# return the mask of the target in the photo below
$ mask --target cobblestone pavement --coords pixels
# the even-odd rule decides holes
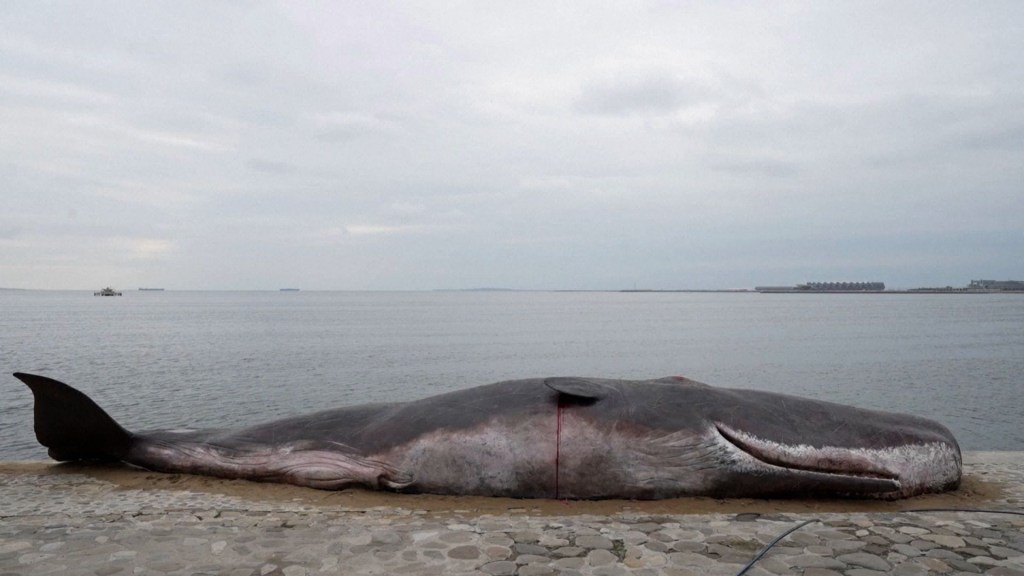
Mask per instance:
[[[734,575],[773,539],[804,521],[815,520],[780,540],[747,574],[781,574],[869,576],[875,575],[976,574],[1024,576],[1024,516],[981,512],[865,512],[810,514],[771,513],[650,515],[638,514],[551,516],[531,515],[528,510],[498,515],[430,511],[387,507],[360,509],[249,500],[233,496],[172,490],[120,489],[108,482],[80,474],[0,473],[0,574],[211,574],[300,576],[310,574],[458,574],[540,576],[551,574],[580,575]],[[972,453],[966,470],[1006,484],[1003,496],[986,507],[1020,511],[1024,495],[1024,462],[1021,453]]]

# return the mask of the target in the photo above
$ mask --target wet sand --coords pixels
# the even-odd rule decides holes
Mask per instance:
[[[247,500],[300,503],[308,505],[364,509],[383,507],[409,508],[437,513],[454,510],[470,511],[482,514],[500,514],[514,511],[551,516],[571,514],[610,515],[624,512],[650,514],[733,514],[747,512],[774,513],[886,512],[925,508],[988,508],[1006,498],[1006,483],[988,478],[986,474],[968,470],[959,489],[948,493],[924,495],[909,499],[892,501],[841,499],[722,499],[695,497],[645,501],[631,500],[559,500],[404,494],[356,489],[325,491],[286,485],[178,474],[157,473],[119,464],[88,465],[34,462],[0,462],[0,474],[64,475],[77,474],[108,482],[120,488],[201,492],[235,497]]]

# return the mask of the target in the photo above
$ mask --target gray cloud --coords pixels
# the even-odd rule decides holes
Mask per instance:
[[[963,144],[968,147],[984,150],[993,149],[1020,153],[1024,153],[1024,124],[976,129],[972,132],[963,136]]]
[[[246,166],[255,171],[270,174],[284,175],[294,173],[298,171],[297,167],[291,163],[280,161],[267,160],[252,158],[246,161]]]
[[[697,104],[708,99],[710,95],[708,89],[695,83],[688,83],[670,76],[652,76],[636,78],[613,78],[590,82],[585,85],[580,96],[575,103],[579,110],[586,113],[614,115],[647,114],[659,115],[669,114],[689,105]]]
[[[736,158],[721,161],[711,165],[714,169],[740,176],[776,178],[782,178],[796,175],[800,169],[795,163],[783,160],[766,158]]]

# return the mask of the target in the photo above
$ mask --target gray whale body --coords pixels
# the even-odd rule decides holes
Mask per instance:
[[[892,499],[957,488],[961,477],[961,451],[951,432],[940,424],[917,416],[876,411],[762,391],[718,388],[680,377],[636,381],[562,377],[505,381],[412,401],[344,407],[234,430],[128,432],[82,392],[45,376],[15,373],[34,393],[35,436],[57,461],[120,461],[150,470],[294,484],[322,489],[341,489],[353,486],[407,492],[535,498],[592,499],[610,498],[653,499],[686,496],[743,497],[851,497]]]

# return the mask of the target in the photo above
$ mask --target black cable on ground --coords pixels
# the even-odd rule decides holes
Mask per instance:
[[[943,512],[989,513],[990,514],[1004,514],[1024,516],[1024,511],[995,509],[950,508],[922,508],[920,509],[913,509],[894,511],[894,513],[920,513]],[[818,519],[812,519],[803,522],[785,531],[768,544],[737,573],[736,576],[742,576],[751,568],[773,547],[785,537],[799,529],[809,524],[821,521]]]
[[[812,519],[803,522],[785,531],[768,544],[738,572],[736,576],[741,576],[747,572],[762,557],[776,544],[791,533],[811,523],[820,521],[817,519]]]

